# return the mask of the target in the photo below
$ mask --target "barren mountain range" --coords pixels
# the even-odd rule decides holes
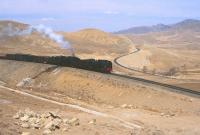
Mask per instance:
[[[200,20],[195,20],[189,19],[191,20],[185,20],[181,22],[172,25],[159,25],[148,27],[149,31],[144,31],[143,27],[139,27],[119,32],[120,33],[127,33],[125,34],[133,42],[136,47],[141,48],[142,51],[136,54],[130,55],[120,60],[125,64],[130,63],[126,66],[134,67],[142,69],[144,66],[148,68],[152,71],[155,70],[159,70],[163,72],[170,70],[172,68],[178,68],[183,70],[193,70],[190,75],[189,71],[187,76],[194,78],[199,78],[199,71],[198,73],[200,63],[199,59],[200,55]],[[138,56],[143,56],[138,65],[135,64],[138,62],[133,62],[138,59]],[[181,73],[180,74],[181,78],[187,77]],[[136,29],[140,31],[139,33],[135,31]],[[194,77],[194,69],[197,74],[196,73]],[[188,72],[184,71],[182,72]]]
[[[118,34],[142,34],[154,32],[158,32],[171,31],[178,31],[187,30],[191,31],[198,32],[200,31],[200,21],[198,20],[190,19],[186,19],[188,20],[185,20],[181,22],[174,24],[171,25],[159,24],[151,26],[146,26],[134,27],[123,30],[121,30],[117,32],[114,33]]]

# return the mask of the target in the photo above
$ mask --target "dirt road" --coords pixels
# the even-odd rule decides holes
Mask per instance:
[[[109,118],[115,120],[119,122],[119,124],[123,126],[131,129],[135,129],[136,128],[141,129],[142,127],[136,124],[132,123],[129,122],[112,115],[104,113],[89,109],[82,107],[78,105],[68,104],[59,102],[52,100],[37,96],[31,94],[18,90],[3,86],[0,85],[1,90],[5,90],[26,96],[26,97],[30,97],[35,99],[43,101],[57,105],[66,107],[78,110],[79,111],[97,116]]]
[[[77,135],[81,134],[98,135],[114,135],[118,134],[129,135],[133,133],[137,135],[188,135],[196,135],[200,132],[199,125],[199,114],[200,99],[184,95],[166,91],[150,87],[127,78],[120,77],[76,69],[68,68],[57,68],[52,71],[43,72],[50,67],[51,65],[20,62],[10,61],[0,61],[0,78],[2,87],[0,89],[0,121],[1,134],[21,134],[21,132],[28,131],[35,135],[40,135],[43,131],[43,129],[37,130],[22,128],[18,125],[15,125],[16,120],[12,118],[15,113],[28,107],[32,110],[43,113],[59,109],[61,117],[78,117],[80,120],[80,126],[76,127],[70,127],[70,130],[64,133],[60,130],[56,131],[55,134],[61,134]],[[26,78],[31,78],[38,75],[39,71],[43,73],[33,79],[29,83],[22,85],[16,86]],[[96,125],[91,125],[87,123],[93,119],[96,119]],[[140,132],[136,127],[137,126],[143,127]]]
[[[133,128],[138,125],[135,125],[124,121],[124,123],[118,118],[116,118],[113,116],[98,112],[84,108],[74,105],[67,104],[61,103],[43,98],[29,94],[27,93],[1,86],[0,89],[0,127],[1,129],[0,134],[5,135],[17,135],[22,133],[23,132],[29,132],[32,134],[37,135],[41,135],[43,131],[42,129],[37,130],[22,128],[18,125],[17,124],[18,121],[13,118],[13,117],[17,111],[27,109],[25,108],[29,108],[32,110],[39,112],[48,112],[52,111],[54,112],[59,110],[59,114],[63,117],[69,118],[72,117],[77,117],[79,118],[81,122],[80,126],[76,127],[71,127],[68,132],[62,132],[62,130],[57,131],[52,134],[57,134],[61,135],[64,134],[77,135],[81,134],[85,135],[104,134],[125,134],[129,135],[133,132]],[[90,120],[95,119],[99,122],[96,125],[92,125],[88,124],[88,121],[92,121]]]

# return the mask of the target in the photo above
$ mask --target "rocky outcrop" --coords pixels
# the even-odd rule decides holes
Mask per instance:
[[[29,109],[25,109],[24,111],[19,111],[12,117],[20,121],[16,124],[25,129],[36,129],[34,130],[42,129],[43,131],[43,135],[51,134],[53,132],[57,130],[61,130],[65,132],[68,131],[68,128],[74,126],[78,126],[80,125],[80,121],[79,119],[75,117],[71,118],[61,118],[58,114],[54,112],[38,113],[34,112]],[[93,120],[88,123],[93,124],[97,122]],[[24,135],[29,134],[26,132],[21,133]]]

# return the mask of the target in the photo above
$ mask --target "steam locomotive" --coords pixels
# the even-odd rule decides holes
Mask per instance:
[[[82,60],[77,57],[73,56],[40,56],[25,54],[7,54],[3,56],[0,56],[0,59],[14,60],[19,61],[33,62],[38,63],[42,63],[56,65],[60,66],[76,68],[88,70],[104,73],[111,73],[112,69],[112,62],[107,60],[103,60],[87,59]]]

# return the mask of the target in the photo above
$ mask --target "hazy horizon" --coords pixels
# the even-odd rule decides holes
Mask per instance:
[[[0,20],[15,20],[26,23],[35,25],[36,24],[43,24],[52,27],[57,30],[70,31],[75,31],[80,29],[89,28],[97,28],[102,30],[111,32],[120,30],[135,26],[152,25],[161,23],[166,24],[172,24],[187,19],[200,19],[199,13],[200,11],[200,2],[197,0],[193,0],[192,2],[185,0],[170,0],[166,1],[160,0],[123,0],[125,1],[117,0],[78,0],[74,1],[64,0],[28,0],[30,1],[22,0],[1,0],[0,9]]]

